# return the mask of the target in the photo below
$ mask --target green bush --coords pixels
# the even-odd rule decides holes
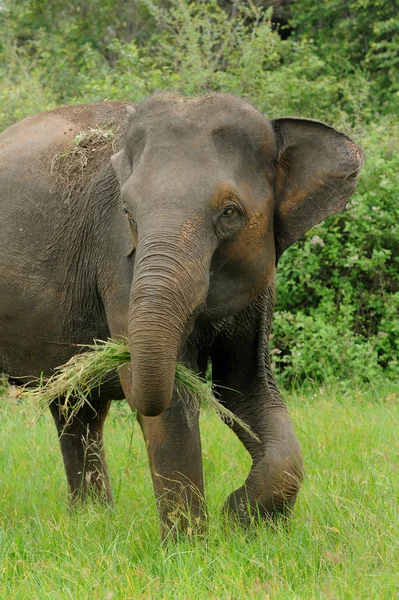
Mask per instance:
[[[193,3],[183,0],[175,0],[168,11],[148,2],[157,29],[149,40],[150,56],[144,48],[137,49],[150,84],[155,74],[154,88],[159,87],[176,87],[188,94],[204,93],[210,90],[234,93],[249,100],[270,117],[296,113],[311,118],[317,118],[341,123],[358,122],[360,115],[368,114],[369,84],[361,73],[353,73],[351,77],[341,81],[323,59],[318,57],[314,45],[309,41],[282,40],[271,24],[271,9],[266,9],[247,2],[236,2],[234,15],[226,13],[215,0],[203,0]],[[129,54],[128,46],[120,44],[126,59]],[[159,71],[164,75],[159,80]]]
[[[372,85],[373,95],[376,101],[375,106],[393,112],[399,110],[399,18],[398,8],[395,2],[382,0],[325,0],[318,2],[311,0],[293,0],[290,2],[291,22],[299,38],[312,38],[317,46],[319,55],[324,59],[337,71],[346,70],[348,74],[360,68],[365,72]]]
[[[301,241],[290,248],[282,257],[278,273],[277,303],[272,342],[276,367],[285,380],[322,379],[322,372],[330,377],[356,377],[363,380],[371,379],[378,373],[397,377],[399,373],[399,320],[398,316],[399,296],[399,204],[398,200],[399,178],[399,126],[396,120],[386,119],[368,127],[367,132],[358,137],[365,151],[365,160],[357,190],[345,212],[331,217],[308,233]]]
[[[3,70],[2,115],[0,127],[21,117],[19,106],[11,89],[17,84],[20,99],[27,99],[33,85],[37,102],[27,102],[26,114],[37,107],[43,109],[56,104],[113,99],[125,99],[135,102],[160,89],[171,88],[182,90],[186,94],[197,94],[211,90],[234,93],[248,99],[271,118],[285,114],[300,114],[306,117],[323,119],[348,126],[369,113],[369,83],[359,71],[342,80],[317,53],[315,46],[308,40],[282,40],[272,27],[271,11],[243,1],[237,3],[234,13],[228,14],[213,0],[191,3],[187,0],[173,0],[168,10],[150,1],[145,2],[151,23],[145,45],[140,45],[136,39],[126,41],[125,37],[97,39],[92,29],[76,16],[61,20],[48,11],[42,16],[47,28],[40,25],[31,9],[33,0],[25,0],[19,9],[8,10],[8,20],[2,23],[0,14],[0,32],[14,18],[13,26],[7,26],[0,52],[0,66]],[[19,43],[16,23],[20,19],[25,43]],[[30,33],[27,22],[31,21]],[[57,26],[51,21],[52,15]]]
[[[40,75],[33,60],[28,61],[27,56],[23,49],[19,49],[11,45],[4,46],[0,55],[0,81],[2,81],[0,88],[0,131],[15,122],[30,114],[56,107],[56,100],[52,91],[47,88],[41,82]]]

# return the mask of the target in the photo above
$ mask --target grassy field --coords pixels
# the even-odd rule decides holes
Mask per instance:
[[[106,428],[106,444],[115,500],[114,511],[90,504],[75,515],[68,514],[66,503],[66,484],[54,425],[47,414],[37,425],[31,425],[32,412],[16,405],[12,397],[0,396],[1,435],[0,440],[0,597],[6,599],[162,599],[245,599],[382,599],[399,599],[399,394],[388,392],[338,395],[313,394],[292,396],[288,401],[305,456],[306,479],[298,501],[290,531],[262,526],[249,533],[222,521],[220,509],[227,494],[243,482],[249,467],[249,460],[236,438],[208,409],[202,417],[203,450],[210,521],[208,540],[188,540],[162,548],[145,450],[138,427],[125,405],[115,403]]]

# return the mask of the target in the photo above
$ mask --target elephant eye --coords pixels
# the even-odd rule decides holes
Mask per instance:
[[[123,207],[123,210],[126,215],[127,215],[130,229],[133,235],[137,233],[137,226],[134,218],[130,212],[126,207]]]
[[[229,217],[233,215],[237,210],[235,207],[229,206],[225,208],[223,212],[223,216]]]
[[[133,224],[134,220],[134,219],[132,215],[127,208],[124,207],[123,210],[124,212],[127,216],[130,222],[131,221]]]
[[[214,220],[217,234],[221,240],[229,238],[237,233],[243,225],[245,216],[244,210],[237,204],[229,203],[223,207]]]

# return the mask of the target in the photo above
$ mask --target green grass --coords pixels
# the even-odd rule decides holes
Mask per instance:
[[[249,533],[222,521],[219,511],[227,494],[243,482],[249,467],[249,459],[233,434],[209,409],[202,412],[202,432],[207,502],[211,513],[208,540],[181,541],[166,548],[161,547],[158,522],[145,450],[139,429],[125,404],[115,403],[106,426],[106,444],[115,500],[114,511],[90,503],[77,514],[68,514],[66,503],[66,483],[54,426],[48,414],[32,426],[33,409],[20,406],[11,398],[0,396],[1,429],[0,446],[1,503],[0,508],[0,597],[8,600],[29,598],[76,599],[232,599],[250,598],[305,599],[395,599],[399,593],[399,443],[399,395],[387,392],[372,399],[373,394],[345,394],[335,398],[318,394],[290,397],[290,410],[304,451],[306,476],[290,530],[259,527]]]

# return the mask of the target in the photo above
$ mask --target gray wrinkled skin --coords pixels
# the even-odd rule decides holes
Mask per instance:
[[[261,441],[256,442],[234,424],[233,429],[254,460],[245,484],[229,496],[224,508],[247,524],[253,515],[269,519],[290,514],[302,480],[302,456],[288,413],[272,376],[267,347],[273,307],[276,264],[283,251],[316,223],[344,208],[354,189],[361,162],[361,151],[347,136],[320,122],[285,117],[270,122],[245,101],[222,93],[189,99],[165,92],[150,98],[134,109],[120,102],[65,107],[24,119],[0,135],[0,369],[14,379],[48,374],[77,351],[75,345],[128,334],[132,359],[130,367],[121,369],[119,378],[105,384],[62,435],[64,419],[55,405],[51,409],[58,431],[72,502],[85,497],[89,492],[108,502],[111,494],[101,434],[111,399],[126,397],[136,409],[147,445],[164,535],[173,527],[184,529],[189,521],[201,529],[205,514],[201,449],[197,413],[184,411],[172,387],[177,359],[203,374],[211,357],[214,382],[221,385],[220,400],[253,428]],[[117,147],[105,139],[82,155],[70,153],[76,134],[110,124],[124,133]]]

